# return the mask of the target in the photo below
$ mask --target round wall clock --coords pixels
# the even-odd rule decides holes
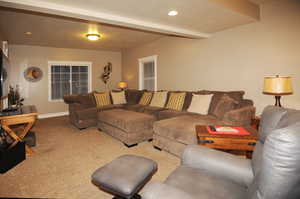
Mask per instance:
[[[31,67],[27,68],[24,72],[24,77],[27,81],[32,82],[36,82],[40,80],[41,80],[41,79],[43,75],[43,73],[41,69],[37,67]]]

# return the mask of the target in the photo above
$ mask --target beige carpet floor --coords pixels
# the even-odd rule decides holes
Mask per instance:
[[[36,133],[37,139],[37,146],[33,148],[36,152],[33,156],[27,156],[27,159],[5,174],[0,175],[0,197],[32,197],[55,198],[110,199],[111,196],[103,192],[93,185],[90,180],[91,174],[98,168],[109,162],[115,158],[123,154],[134,154],[150,158],[158,162],[159,168],[152,180],[162,181],[179,165],[180,161],[178,158],[165,152],[153,149],[152,144],[148,142],[141,143],[136,147],[128,148],[118,141],[102,132],[100,132],[95,128],[90,128],[80,131],[70,124],[67,117],[57,117],[59,118],[43,119],[38,121],[33,129]]]

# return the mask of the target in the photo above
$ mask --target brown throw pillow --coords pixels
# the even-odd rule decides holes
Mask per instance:
[[[216,116],[219,119],[223,119],[223,118],[225,114],[226,113],[232,110],[237,106],[238,102],[230,97],[226,94],[224,94],[216,105],[216,106],[212,114]]]

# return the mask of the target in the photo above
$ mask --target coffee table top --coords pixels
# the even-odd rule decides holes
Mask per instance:
[[[208,137],[215,138],[222,138],[239,139],[253,139],[257,140],[258,138],[258,131],[252,127],[250,126],[242,126],[251,134],[249,135],[237,135],[219,134],[210,134],[207,129],[207,126],[200,125],[196,125],[196,131],[198,139],[202,137],[210,138]]]

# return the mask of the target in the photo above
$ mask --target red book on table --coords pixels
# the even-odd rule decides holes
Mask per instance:
[[[245,128],[241,127],[230,126],[230,128],[234,129],[234,131],[217,131],[219,130],[214,131],[209,127],[211,126],[207,126],[208,133],[218,135],[250,135],[250,134]],[[217,126],[219,125],[213,127],[216,129],[217,129],[221,127],[226,127],[224,126]]]

